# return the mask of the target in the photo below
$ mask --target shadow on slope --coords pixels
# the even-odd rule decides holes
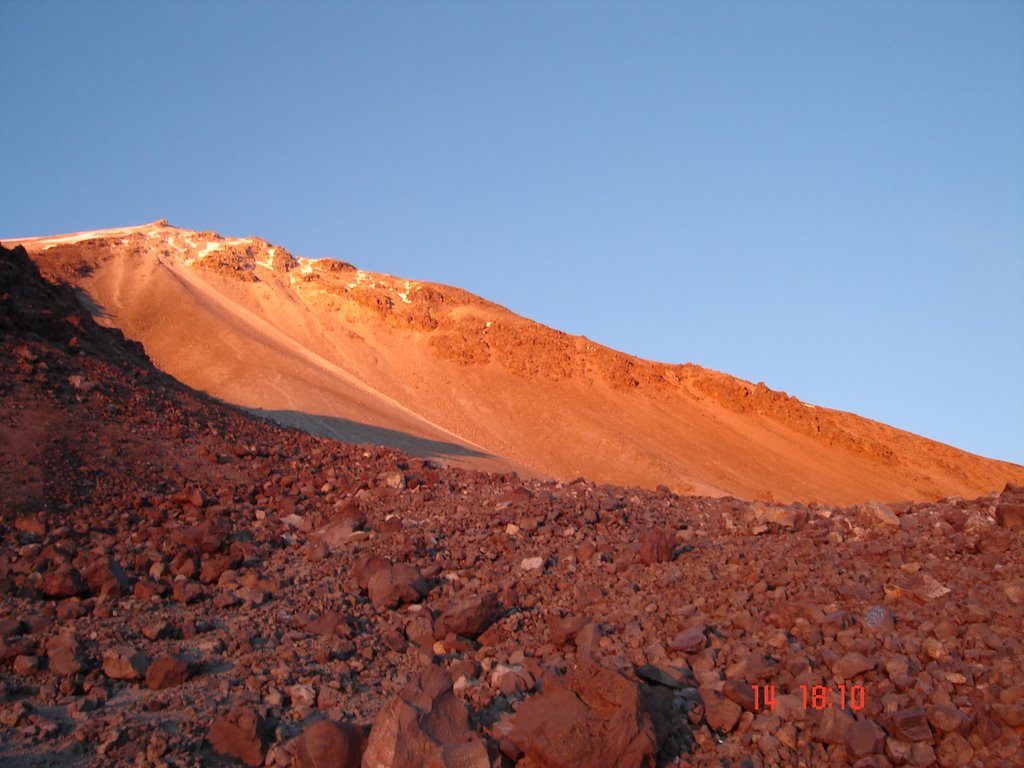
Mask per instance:
[[[296,428],[313,435],[358,444],[375,444],[397,449],[412,455],[424,458],[462,458],[497,459],[494,455],[469,448],[459,444],[422,438],[408,433],[363,423],[339,417],[312,414],[293,410],[271,410],[255,408],[243,408],[248,412],[271,420],[282,425]]]

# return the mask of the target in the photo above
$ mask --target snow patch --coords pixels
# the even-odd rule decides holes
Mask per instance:
[[[410,281],[405,281],[405,290],[401,292],[398,292],[398,296],[402,299],[403,302],[407,304],[411,304],[412,302],[409,297],[410,285]]]
[[[268,248],[268,253],[267,260],[265,261],[256,260],[255,263],[261,266],[263,266],[269,269],[273,269],[276,252],[276,248],[273,247]]]
[[[203,259],[211,253],[222,249],[223,245],[218,242],[208,242],[196,255],[195,259]]]
[[[57,245],[76,243],[92,239],[103,238],[124,237],[132,234],[141,233],[151,237],[161,237],[165,224],[150,223],[142,225],[128,227],[93,230],[50,236],[40,236],[23,238],[5,237],[4,242],[46,244],[42,251]]]

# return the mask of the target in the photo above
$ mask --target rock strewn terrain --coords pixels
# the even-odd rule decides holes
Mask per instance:
[[[278,428],[192,392],[154,369],[138,350],[79,311],[70,290],[44,284],[22,252],[0,252],[0,724],[0,763],[14,765],[520,766],[699,765],[1015,766],[1024,762],[1024,674],[1020,669],[1024,615],[1024,489],[1009,487],[997,495],[924,504],[774,505],[573,482],[557,483],[456,469],[382,448],[347,445]],[[830,688],[820,710],[804,702],[801,686]],[[839,686],[862,691],[862,700],[839,701]]]

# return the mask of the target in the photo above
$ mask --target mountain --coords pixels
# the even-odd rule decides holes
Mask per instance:
[[[152,364],[138,344],[95,322],[72,287],[45,281],[23,248],[0,249],[0,719],[0,765],[335,766],[355,768],[616,766],[620,768],[743,765],[1022,765],[1024,573],[1024,487],[1009,486],[979,499],[846,507],[770,504],[596,484],[582,479],[566,483],[452,467],[387,448],[346,444],[278,426],[187,387]]]
[[[567,480],[581,475],[598,482],[654,488],[662,484],[677,493],[836,504],[978,496],[1024,480],[1024,467],[987,459],[854,415],[802,402],[794,397],[692,364],[672,365],[647,361],[550,329],[458,288],[365,272],[341,260],[300,258],[259,238],[229,238],[177,228],[162,220],[148,225],[19,240],[47,277],[74,285],[99,321],[140,342],[157,366],[188,386],[314,434],[388,446],[465,466]]]

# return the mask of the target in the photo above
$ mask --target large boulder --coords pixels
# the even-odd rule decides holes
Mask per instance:
[[[485,745],[469,726],[468,712],[464,704],[454,696],[450,674],[443,668],[432,666],[425,669],[379,712],[373,722],[362,763],[362,768],[490,768],[490,760]]]
[[[360,768],[365,741],[363,730],[354,724],[323,720],[308,725],[298,739],[295,757],[293,764],[296,768]]]
[[[145,677],[150,661],[145,655],[132,646],[128,645],[120,645],[107,649],[103,654],[103,670],[107,677],[116,680],[138,681]]]
[[[442,639],[450,632],[472,639],[477,637],[489,628],[499,614],[499,606],[497,598],[494,594],[486,594],[471,597],[461,600],[450,607],[440,616],[435,626],[435,632],[438,639]]]
[[[250,706],[242,705],[234,708],[227,715],[215,719],[211,726],[208,739],[212,747],[217,753],[234,758],[250,766],[259,766],[264,763],[271,729],[269,724]]]
[[[429,587],[416,566],[404,563],[398,563],[379,570],[368,581],[368,593],[373,606],[395,608],[402,604],[419,602],[428,592]]]
[[[616,671],[593,664],[578,667],[558,681],[549,681],[543,694],[530,698],[522,704],[514,717],[511,738],[517,747],[539,768],[574,768],[578,766],[607,765],[619,768],[637,768],[654,765],[657,747],[654,724],[641,699],[640,687]]]

